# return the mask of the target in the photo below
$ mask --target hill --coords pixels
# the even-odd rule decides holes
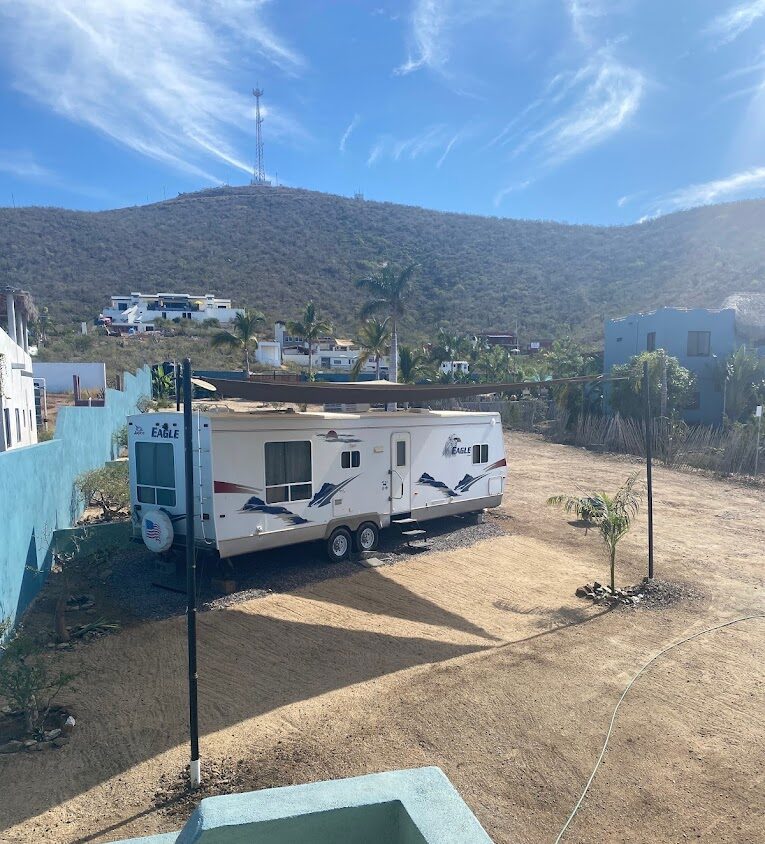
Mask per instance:
[[[212,189],[151,205],[91,213],[39,207],[0,210],[0,280],[26,288],[59,319],[91,319],[108,303],[109,294],[136,291],[212,291],[263,310],[269,318],[294,318],[309,298],[314,300],[342,332],[354,329],[361,300],[352,283],[376,261],[413,259],[421,265],[417,292],[403,333],[414,336],[433,332],[441,324],[460,331],[513,328],[516,318],[524,334],[599,339],[604,318],[663,305],[718,307],[731,292],[765,290],[765,200],[697,208],[628,227],[601,227],[461,215],[285,188],[240,188]]]

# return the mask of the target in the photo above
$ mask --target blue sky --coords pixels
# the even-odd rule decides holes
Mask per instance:
[[[360,189],[368,198],[471,213],[588,223],[628,223],[704,203],[765,195],[765,0],[469,0],[408,0],[396,3],[328,0],[0,0],[0,202],[98,209],[139,204],[218,184],[247,184],[254,154],[254,83],[265,89],[265,161],[268,174],[286,185],[349,195]]]

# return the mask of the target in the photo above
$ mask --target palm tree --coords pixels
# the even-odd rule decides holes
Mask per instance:
[[[421,350],[415,349],[409,346],[402,345],[399,350],[399,363],[401,375],[401,379],[403,383],[414,383],[419,379],[425,377],[428,373],[428,364],[427,359]]]
[[[397,384],[399,362],[397,325],[404,313],[406,302],[417,265],[411,262],[399,272],[387,261],[378,272],[356,281],[356,286],[364,290],[372,297],[361,310],[362,319],[380,312],[387,313],[391,321],[391,345],[390,380]]]
[[[213,348],[241,349],[243,353],[243,371],[246,377],[249,377],[250,367],[249,355],[251,350],[257,349],[258,345],[256,333],[259,326],[265,324],[265,316],[259,311],[247,309],[243,312],[238,312],[232,322],[229,330],[222,330],[215,333],[210,340]]]
[[[289,321],[286,328],[292,336],[301,338],[308,343],[308,355],[309,381],[313,378],[312,358],[313,348],[317,340],[331,332],[332,328],[329,322],[320,318],[317,313],[313,302],[309,302],[306,306],[302,319],[298,321]]]
[[[373,317],[364,323],[359,332],[359,340],[362,350],[352,369],[352,377],[355,381],[367,361],[373,357],[376,364],[376,379],[380,381],[380,374],[381,358],[385,353],[390,337],[389,318],[387,317],[383,320]]]
[[[510,378],[511,363],[508,351],[503,346],[495,345],[484,351],[479,356],[476,365],[478,369],[484,376],[483,380],[490,382],[501,382]]]
[[[573,512],[581,518],[597,527],[608,550],[610,561],[610,583],[611,593],[615,595],[615,571],[616,551],[618,543],[627,533],[638,510],[641,494],[635,490],[637,482],[637,474],[633,473],[613,496],[603,492],[597,492],[581,497],[559,495],[550,497],[547,502],[550,506],[562,506],[566,512]]]
[[[733,422],[745,419],[759,402],[759,398],[765,393],[765,362],[753,351],[741,346],[725,360],[719,368],[725,399],[725,415]]]

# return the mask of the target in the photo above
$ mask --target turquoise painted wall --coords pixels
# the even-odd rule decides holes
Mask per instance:
[[[0,453],[0,615],[14,619],[20,615],[42,586],[50,569],[53,535],[57,529],[70,527],[84,508],[74,493],[74,481],[79,474],[102,465],[114,457],[113,433],[125,424],[127,415],[135,412],[138,398],[151,395],[150,371],[146,368],[134,374],[125,373],[122,390],[107,389],[105,407],[62,407],[58,413],[54,440]]]

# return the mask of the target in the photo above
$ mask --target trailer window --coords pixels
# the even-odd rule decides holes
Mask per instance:
[[[169,443],[155,443],[137,442],[135,448],[137,492],[139,502],[173,507],[176,503],[174,455],[173,445]]]
[[[266,499],[267,503],[307,500],[312,497],[311,441],[297,441],[295,442],[269,442],[265,444],[265,467]]]
[[[360,451],[356,450],[346,451],[341,452],[341,467],[344,469],[360,467]]]
[[[472,460],[473,464],[488,463],[488,444],[477,444],[473,446],[472,453]]]
[[[398,440],[396,443],[396,467],[402,467],[406,466],[407,459],[406,456],[406,440]]]

